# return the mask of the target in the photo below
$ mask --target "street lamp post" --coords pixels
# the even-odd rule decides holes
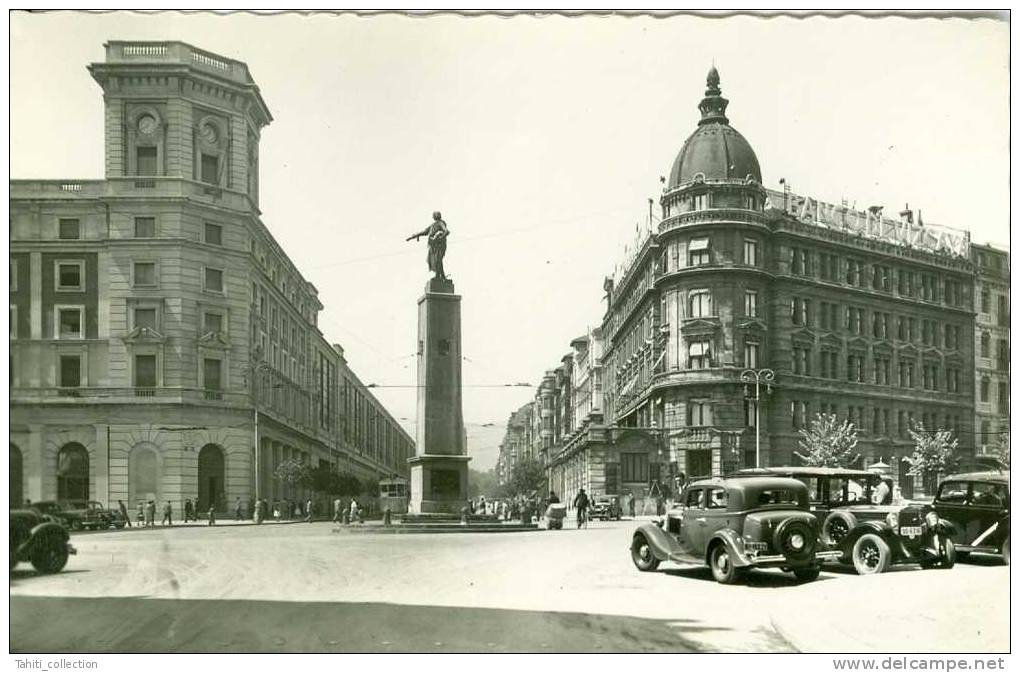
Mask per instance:
[[[772,386],[775,376],[775,372],[767,368],[762,369],[746,369],[741,374],[741,379],[745,384],[745,399],[752,399],[749,394],[749,384],[753,382],[755,391],[753,399],[755,404],[755,448],[756,452],[755,459],[755,467],[761,467],[760,440],[760,403],[761,399],[760,392],[761,383],[765,384],[767,393],[771,393]]]

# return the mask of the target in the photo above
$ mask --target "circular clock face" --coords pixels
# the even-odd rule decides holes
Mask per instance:
[[[156,120],[150,115],[143,115],[138,121],[138,128],[141,133],[146,134],[152,133],[156,127]]]
[[[216,128],[212,124],[206,123],[201,127],[201,135],[204,140],[210,143],[216,143],[218,135]]]

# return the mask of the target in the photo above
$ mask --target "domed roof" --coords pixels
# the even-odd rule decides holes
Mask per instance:
[[[669,176],[668,189],[690,182],[698,172],[703,174],[705,179],[745,179],[749,174],[760,184],[762,180],[760,168],[756,155],[747,140],[730,125],[724,113],[729,102],[720,95],[718,71],[713,66],[708,75],[706,95],[699,105],[702,115],[697,129],[685,142],[674,162]]]

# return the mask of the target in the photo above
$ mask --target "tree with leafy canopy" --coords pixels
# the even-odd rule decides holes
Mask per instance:
[[[546,479],[544,467],[539,460],[532,458],[527,458],[516,463],[513,468],[506,488],[510,496],[522,495],[529,496],[544,486]]]
[[[281,481],[292,486],[305,487],[313,487],[313,471],[308,464],[296,459],[288,459],[280,463],[274,471],[274,476]]]
[[[910,436],[914,442],[914,448],[910,461],[909,474],[921,478],[926,486],[926,490],[932,490],[939,475],[950,471],[955,462],[954,455],[958,447],[958,441],[952,432],[941,428],[933,431],[927,431],[921,423],[916,422],[908,430]]]
[[[1007,469],[1010,467],[1010,452],[1009,433],[1007,432],[1000,433],[998,442],[994,450],[996,459],[997,457]]]
[[[827,414],[817,413],[808,428],[799,429],[800,438],[799,445],[801,450],[793,453],[808,466],[847,467],[858,459],[860,455],[856,450],[858,441],[858,432],[854,425],[847,420],[840,421],[835,414]]]

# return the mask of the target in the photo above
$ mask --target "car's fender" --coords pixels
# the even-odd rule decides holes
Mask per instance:
[[[887,541],[892,541],[896,536],[895,532],[884,520],[868,520],[859,523],[851,529],[840,545],[847,554],[851,553],[855,543],[861,536],[869,533],[878,535]]]
[[[670,554],[679,551],[679,545],[673,537],[657,525],[650,523],[645,523],[638,527],[633,534],[632,538],[640,533],[645,537],[654,556],[661,561],[669,560]]]
[[[934,529],[934,532],[941,535],[946,535],[952,537],[956,536],[959,532],[957,527],[951,520],[940,518]]]
[[[33,545],[42,540],[56,537],[66,543],[69,539],[69,535],[66,529],[59,524],[51,521],[46,521],[38,524],[31,529],[29,537],[25,544],[28,545]]]
[[[755,562],[745,553],[743,541],[739,534],[729,528],[716,531],[708,541],[706,547],[705,562],[707,566],[710,562],[709,555],[713,546],[718,542],[725,545],[729,554],[731,563],[737,567],[745,567],[753,565]]]

